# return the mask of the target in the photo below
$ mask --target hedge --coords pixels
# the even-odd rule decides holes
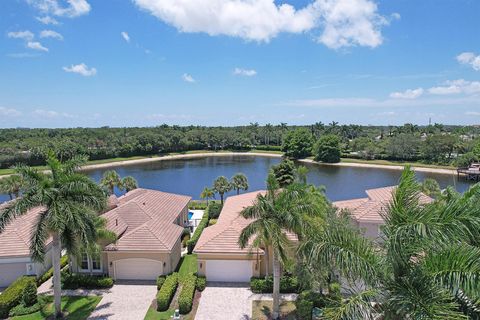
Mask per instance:
[[[13,282],[0,296],[0,319],[8,318],[10,310],[19,304],[23,301],[24,292],[26,288],[32,284],[36,286],[36,281],[35,277],[27,276],[22,276]]]
[[[196,287],[197,277],[193,274],[189,274],[182,282],[182,289],[180,293],[178,298],[179,310],[181,314],[186,314],[190,312],[192,308],[195,291]]]
[[[257,293],[273,293],[273,276],[269,276],[265,278],[252,277],[250,281],[250,285],[252,292]],[[296,277],[292,276],[282,276],[280,279],[280,293],[298,293],[299,289],[298,281]]]
[[[208,207],[208,213],[209,219],[218,219],[219,216],[223,207],[224,206],[220,203],[211,202]]]
[[[62,272],[62,278],[61,276],[62,284],[62,288],[65,289],[79,289],[77,288],[94,289],[109,288],[113,286],[114,282],[113,278],[102,276],[95,276],[91,275],[74,273],[74,274],[67,272]]]
[[[53,271],[54,273],[53,267],[48,270],[41,276],[37,279],[37,286],[39,286],[45,282],[53,276]],[[65,255],[61,257],[60,262],[60,266],[62,270],[68,263],[69,261],[68,255]]]
[[[162,275],[160,277],[159,275],[156,281],[157,286],[157,290],[160,290],[164,283],[166,279],[166,277]]]
[[[158,292],[156,297],[157,303],[157,311],[164,311],[168,310],[169,306],[178,286],[178,273],[175,272],[168,276],[165,280],[161,288]]]
[[[194,248],[204,229],[204,228],[208,226],[209,218],[209,209],[207,208],[204,213],[204,214],[193,235],[190,240],[187,241],[188,253],[188,255],[192,253]]]
[[[37,312],[43,309],[49,302],[48,297],[44,295],[39,295],[38,298],[38,302],[30,306],[26,306],[23,302],[10,310],[9,315],[11,317],[13,317],[27,315]]]
[[[196,287],[198,291],[203,291],[205,289],[206,285],[206,277],[204,276],[198,276],[196,282]]]

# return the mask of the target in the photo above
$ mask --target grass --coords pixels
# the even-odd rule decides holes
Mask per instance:
[[[252,320],[266,320],[271,319],[271,314],[273,306],[273,301],[264,301],[256,300],[252,302]],[[296,320],[296,309],[295,305],[293,301],[284,301],[280,303],[280,319],[291,320]]]
[[[147,312],[146,316],[145,316],[144,320],[170,320],[174,313],[174,310],[172,309],[166,310],[168,311],[159,312],[154,309],[155,308],[150,307]]]
[[[196,254],[192,254],[190,255],[186,255],[181,258],[179,271],[179,277],[180,281],[189,274],[198,272],[197,271],[197,256]]]
[[[84,297],[76,296],[63,296],[62,299],[62,310],[68,314],[68,320],[82,320],[87,319],[92,312],[103,297],[95,296],[88,296]],[[42,320],[47,318],[53,315],[53,303],[49,303],[40,311],[27,315],[10,318],[13,320]],[[49,296],[49,301],[53,301],[53,296]]]

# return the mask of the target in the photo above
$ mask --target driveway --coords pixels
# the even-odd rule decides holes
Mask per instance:
[[[248,284],[230,283],[209,283],[202,293],[198,309],[196,315],[195,320],[247,320],[251,319],[252,309],[252,301],[257,300],[272,300],[272,294],[255,294],[250,291]],[[296,294],[282,294],[280,299],[292,301],[296,299]]]

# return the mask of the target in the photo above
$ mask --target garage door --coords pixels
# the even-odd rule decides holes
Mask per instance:
[[[252,262],[249,260],[210,260],[206,262],[206,276],[208,281],[229,282],[249,282],[252,275]]]
[[[3,264],[0,264],[0,287],[6,287],[8,286],[19,277],[26,274],[26,263],[7,263]]]
[[[115,261],[115,279],[134,280],[155,280],[159,275],[163,274],[163,267],[162,262],[149,259],[134,258],[130,259],[123,259]]]

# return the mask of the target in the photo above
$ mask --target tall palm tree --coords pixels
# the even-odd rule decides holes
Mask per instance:
[[[293,184],[281,189],[272,171],[267,178],[267,190],[266,194],[259,194],[256,199],[253,205],[244,209],[241,214],[244,218],[255,220],[242,230],[238,242],[241,248],[245,248],[251,245],[256,246],[260,245],[267,250],[272,250],[273,258],[273,319],[277,319],[279,315],[279,298],[281,267],[287,264],[293,250],[293,245],[289,239],[288,234],[293,234],[302,239],[304,232],[308,229],[309,223],[308,216],[320,216],[324,208],[318,204],[323,202],[313,195],[318,194],[311,191],[310,187],[299,184]]]
[[[214,198],[215,194],[214,190],[210,188],[206,187],[202,190],[202,191],[200,195],[201,200],[202,199],[206,199],[207,203],[207,207],[208,206],[209,200],[210,198]]]
[[[11,200],[15,199],[13,198],[18,198],[24,186],[23,180],[22,179],[20,175],[11,175],[9,176],[4,178],[0,178],[0,192],[8,194]]]
[[[138,188],[138,184],[136,180],[136,179],[131,176],[126,176],[128,177],[124,177],[121,181],[121,188],[128,192]]]
[[[247,177],[242,173],[236,173],[231,179],[231,184],[232,188],[236,190],[238,195],[240,194],[240,190],[244,190],[244,191],[248,190],[248,188],[249,186]]]
[[[232,188],[231,184],[225,176],[221,176],[217,178],[216,178],[213,185],[213,190],[220,195],[221,201],[222,206],[224,202],[224,194],[230,191]]]
[[[51,173],[44,174],[35,169],[22,165],[16,167],[16,172],[22,177],[26,184],[25,191],[21,197],[16,199],[0,210],[0,233],[14,219],[25,214],[31,209],[38,207],[43,208],[32,236],[30,249],[33,260],[43,262],[45,258],[45,248],[48,240],[52,238],[52,260],[54,271],[53,279],[55,315],[61,316],[60,258],[62,247],[66,249],[68,253],[74,256],[78,254],[80,249],[96,241],[97,237],[95,222],[97,212],[103,209],[106,204],[106,196],[104,192],[96,183],[86,176],[76,172],[85,161],[85,157],[75,157],[63,164],[50,152],[47,159],[47,165]]]
[[[386,319],[466,319],[461,309],[478,314],[478,303],[480,296],[480,213],[480,184],[461,196],[427,205],[420,204],[420,185],[416,182],[414,173],[408,166],[403,172],[399,185],[394,192],[392,201],[386,208],[382,242],[378,243],[368,240],[352,225],[335,222],[324,225],[322,231],[310,234],[299,247],[299,253],[309,264],[317,269],[332,268],[338,271],[350,283],[361,283],[363,288],[353,293],[346,302],[325,310],[325,318],[330,319],[372,319],[379,314]],[[374,308],[372,302],[380,304]]]
[[[110,195],[114,194],[114,191],[115,187],[120,188],[121,188],[122,184],[122,181],[120,175],[114,170],[109,170],[104,173],[102,178],[99,184],[107,188]]]

